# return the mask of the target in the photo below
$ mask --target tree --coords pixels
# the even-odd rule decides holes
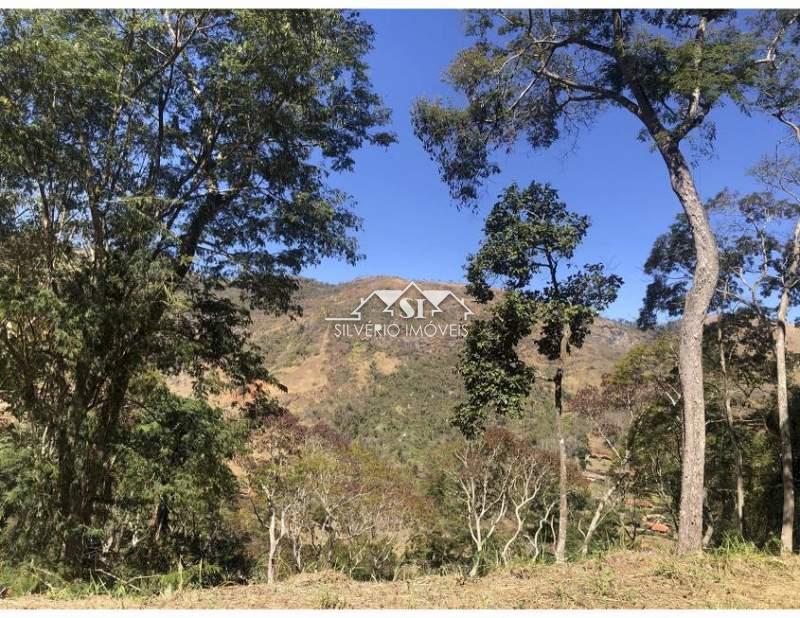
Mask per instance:
[[[179,397],[156,384],[149,392],[139,393],[144,403],[128,427],[124,428],[113,482],[117,492],[112,513],[102,532],[102,554],[93,556],[94,564],[109,567],[131,567],[147,571],[169,571],[177,563],[224,567],[229,572],[242,567],[241,537],[231,524],[230,507],[238,495],[238,483],[229,466],[230,460],[245,448],[246,428],[243,423],[226,420],[221,410],[201,401]]]
[[[792,447],[788,409],[786,357],[786,323],[788,310],[799,283],[797,264],[800,257],[798,205],[777,198],[768,191],[739,197],[723,191],[708,206],[717,215],[715,225],[722,250],[722,271],[712,306],[718,315],[711,326],[717,335],[706,347],[716,352],[709,360],[719,374],[724,416],[727,423],[736,461],[738,528],[743,531],[744,493],[743,461],[732,410],[733,387],[737,380],[741,387],[764,379],[765,360],[772,356],[776,361],[775,377],[784,500],[781,538],[784,551],[792,551],[794,519],[794,483]],[[686,219],[680,218],[667,233],[657,239],[644,270],[654,277],[648,288],[640,320],[642,325],[653,324],[655,313],[679,314],[681,297],[686,293],[687,277],[695,258]],[[772,330],[772,351],[763,349],[765,327]],[[770,306],[775,293],[778,297],[777,307]],[[795,231],[786,234],[787,226]]]
[[[800,45],[800,10],[761,10],[754,19],[756,30],[763,40],[762,45],[763,49],[761,57],[757,61],[761,68],[758,76],[755,106],[769,114],[788,127],[795,141],[800,143],[800,61],[797,56]]]
[[[256,537],[263,541],[267,581],[272,584],[277,578],[277,566],[282,557],[292,570],[299,572],[312,562],[318,567],[346,570],[350,576],[363,579],[387,578],[393,576],[399,550],[427,507],[414,493],[410,483],[395,469],[378,460],[372,452],[347,442],[325,425],[305,427],[290,412],[279,416],[268,419],[252,439],[252,451],[242,461],[246,474],[246,492],[255,521]]]
[[[244,448],[244,424],[223,419],[222,411],[198,400],[179,397],[154,381],[132,393],[141,403],[121,432],[114,465],[103,494],[108,510],[104,521],[84,530],[87,564],[102,579],[110,572],[154,572],[174,570],[176,563],[185,566],[205,565],[207,573],[214,567],[232,578],[239,576],[247,567],[242,537],[232,523],[230,506],[239,494],[236,480],[228,465],[231,458]],[[50,483],[57,470],[49,456],[52,446],[45,442],[31,442],[31,432],[23,423],[15,422],[5,429],[0,440],[0,518],[3,522],[0,539],[8,560],[23,562],[39,559],[50,565],[59,563],[61,521]]]
[[[614,380],[612,376],[605,376],[601,388],[592,386],[584,387],[570,400],[569,407],[577,414],[589,421],[591,429],[607,445],[614,457],[606,489],[598,501],[584,537],[581,552],[583,556],[587,555],[594,535],[607,511],[615,501],[624,497],[625,489],[630,480],[629,466],[631,457],[630,434],[636,431],[654,393],[652,387],[646,383],[628,384]]]
[[[551,481],[551,468],[549,458],[543,453],[539,452],[523,440],[513,439],[509,460],[506,464],[506,474],[510,480],[508,487],[509,510],[514,514],[514,525],[513,532],[504,545],[501,554],[502,562],[507,565],[509,560],[510,550],[519,537],[526,529],[530,515],[536,512],[535,506],[545,506],[550,495]],[[545,519],[549,509],[545,509]]]
[[[695,251],[692,240],[691,230],[685,215],[679,215],[667,233],[658,237],[644,266],[645,273],[653,278],[648,286],[638,320],[639,327],[644,329],[655,328],[658,314],[665,314],[673,318],[683,314],[685,299],[695,266]],[[704,366],[708,368],[709,361],[717,364],[720,374],[720,389],[730,438],[736,458],[736,508],[739,531],[743,531],[744,489],[743,465],[731,408],[731,391],[728,361],[736,346],[735,331],[724,327],[732,322],[728,318],[736,307],[735,296],[738,287],[724,256],[722,274],[718,280],[716,293],[710,304],[710,309],[718,314],[714,326],[716,346],[718,353],[716,358],[706,359]],[[708,348],[708,339],[704,337],[704,343]]]
[[[707,325],[706,333],[713,332],[713,336],[707,336],[704,343],[708,390],[718,393],[729,444],[733,457],[736,480],[736,529],[740,536],[745,537],[745,505],[746,467],[743,443],[748,441],[741,428],[743,417],[751,413],[756,400],[753,394],[774,376],[773,349],[769,325],[756,313],[731,301],[731,289],[729,284],[719,292],[725,303],[718,311],[712,324]]]
[[[465,508],[468,528],[475,547],[472,567],[469,573],[471,577],[478,576],[485,545],[492,537],[505,517],[508,509],[508,499],[507,486],[509,479],[503,474],[501,460],[505,444],[492,444],[489,440],[478,442],[468,442],[463,452],[457,456],[460,465],[457,474],[457,481],[461,491]]]
[[[266,557],[267,583],[272,584],[275,580],[275,561],[284,537],[291,536],[295,564],[300,565],[301,561],[295,544],[299,541],[295,536],[303,532],[306,513],[310,509],[308,489],[301,475],[296,473],[295,461],[301,454],[306,436],[306,431],[289,412],[271,420],[252,439],[253,453],[245,460],[246,476],[246,493],[254,515],[262,531],[267,533],[267,553]]]
[[[503,415],[520,413],[534,379],[534,371],[517,357],[516,347],[538,324],[542,330],[536,340],[539,352],[557,365],[552,378],[559,458],[559,532],[556,551],[556,560],[564,561],[568,520],[567,489],[567,450],[562,428],[563,388],[567,358],[573,348],[582,346],[596,315],[614,301],[622,279],[614,275],[606,275],[602,264],[588,264],[564,276],[576,248],[584,238],[589,225],[588,217],[570,212],[552,187],[533,182],[525,190],[513,185],[504,191],[487,218],[484,230],[485,237],[479,251],[470,258],[467,268],[468,290],[481,304],[495,299],[490,283],[498,278],[506,292],[493,307],[490,320],[476,320],[469,330],[459,366],[467,391],[467,400],[458,406],[454,422],[466,435],[471,435],[485,423],[487,408]],[[545,277],[542,289],[531,289],[538,275]]]
[[[776,362],[776,393],[781,453],[781,472],[783,491],[783,514],[781,530],[781,551],[792,552],[794,547],[795,503],[795,483],[788,399],[786,335],[788,312],[800,286],[800,201],[795,203],[775,199],[771,193],[754,193],[734,201],[737,213],[745,225],[745,231],[734,240],[741,256],[741,263],[735,273],[745,293],[740,299],[765,322],[773,324],[774,357]],[[781,238],[775,226],[788,221],[792,230],[788,237]],[[770,297],[776,292],[779,298],[777,307],[768,307]]]
[[[681,396],[678,366],[678,349],[677,334],[672,330],[663,330],[652,340],[635,346],[617,363],[611,374],[609,382],[623,389],[640,388],[643,395],[650,394],[649,401],[635,423],[626,433],[625,444],[628,451],[628,469],[635,474],[628,487],[640,497],[658,496],[676,528],[679,516],[681,475]]]
[[[463,109],[437,101],[418,101],[414,113],[415,130],[430,154],[436,159],[453,196],[466,203],[475,200],[480,184],[500,169],[489,155],[498,147],[512,148],[523,136],[533,148],[549,146],[567,131],[594,121],[602,109],[611,106],[634,115],[664,161],[672,187],[688,219],[697,257],[691,288],[685,299],[680,341],[680,365],[684,412],[684,445],[681,517],[679,544],[682,553],[701,549],[705,431],[702,356],[703,321],[716,285],[718,270],[717,246],[681,145],[705,126],[705,138],[713,137],[713,128],[705,118],[727,97],[739,102],[754,73],[751,38],[733,26],[734,12],[701,10],[616,10],[556,10],[482,11],[473,13],[467,32],[478,39],[475,45],[462,51],[449,69],[449,81],[468,98]]]
[[[506,522],[509,515],[513,515],[512,532],[502,545],[500,556],[504,564],[508,563],[511,548],[527,527],[529,517],[536,511],[537,502],[545,501],[549,494],[551,468],[547,457],[527,442],[518,438],[506,429],[494,427],[489,429],[477,440],[468,441],[456,455],[458,466],[454,475],[461,499],[466,511],[467,526],[474,546],[473,561],[469,576],[474,577],[479,574],[487,544]],[[545,520],[552,506],[545,513]]]
[[[63,560],[79,567],[88,553],[83,532],[107,518],[108,490],[122,429],[139,405],[129,393],[148,374],[191,374],[198,397],[225,386],[251,388],[257,394],[248,412],[265,411],[266,386],[275,383],[245,333],[251,308],[282,313],[299,309],[293,299],[299,270],[326,257],[358,258],[351,232],[359,224],[346,196],[326,186],[326,172],[353,167],[352,151],[364,144],[389,144],[393,136],[375,130],[389,117],[369,84],[364,59],[372,40],[372,29],[354,14],[340,11],[5,11],[0,14],[0,290],[0,388],[15,417],[28,425],[53,471],[46,481],[58,506],[59,525],[44,521],[45,532],[62,534]],[[224,289],[238,290],[242,303]]]
[[[800,61],[797,54],[800,49],[800,13],[796,10],[770,10],[759,13],[756,23],[766,42],[764,55],[758,62],[762,67],[758,82],[758,94],[755,105],[788,127],[794,140],[794,156],[782,156],[778,148],[774,161],[765,159],[756,171],[766,185],[783,192],[796,206],[800,206],[800,168],[796,163],[797,149],[800,145]],[[793,551],[794,508],[794,486],[785,356],[786,322],[791,293],[800,270],[800,216],[795,216],[793,239],[785,250],[787,261],[783,264],[782,283],[776,319],[775,336],[777,371],[777,396],[781,439],[784,500],[781,539],[783,551]]]

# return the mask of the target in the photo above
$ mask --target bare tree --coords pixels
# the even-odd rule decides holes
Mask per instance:
[[[535,532],[532,536],[526,533],[525,537],[530,546],[531,552],[531,558],[534,562],[539,558],[542,553],[542,546],[540,540],[545,528],[549,528],[552,538],[556,537],[554,522],[555,510],[558,503],[558,498],[547,504],[543,514],[540,518]]]
[[[533,506],[537,500],[543,497],[551,482],[552,468],[542,453],[537,452],[525,443],[518,441],[515,446],[515,450],[508,464],[508,475],[510,479],[508,486],[508,498],[510,502],[514,518],[515,527],[513,532],[504,545],[501,554],[504,565],[508,563],[511,548],[525,528],[529,518],[534,512]]]
[[[303,552],[303,540],[313,535],[313,523],[311,519],[313,504],[311,495],[306,486],[302,485],[298,487],[294,497],[295,503],[292,515],[286,522],[286,535],[291,546],[292,559],[297,572],[303,572],[305,566]]]
[[[308,504],[306,500],[306,492],[303,486],[289,482],[284,478],[274,474],[261,474],[259,480],[253,475],[246,493],[257,521],[261,527],[267,534],[267,554],[266,558],[267,582],[271,585],[275,580],[275,560],[283,540],[293,532],[296,534],[304,518]]]
[[[505,516],[509,505],[508,488],[510,481],[502,461],[505,455],[506,444],[490,440],[482,439],[475,442],[469,442],[456,457],[459,465],[456,474],[456,481],[460,490],[469,532],[474,545],[473,565],[469,573],[470,578],[478,575],[486,543],[492,538]]]
[[[610,507],[616,502],[624,497],[625,488],[630,479],[629,463],[632,456],[628,442],[628,432],[636,427],[644,412],[648,403],[656,393],[651,385],[646,383],[629,383],[614,381],[613,377],[607,375],[601,388],[587,387],[578,392],[570,402],[570,406],[576,413],[590,422],[593,433],[601,439],[613,455],[612,467],[606,481],[606,489],[598,501],[587,529],[581,549],[581,555],[586,556],[595,533]]]

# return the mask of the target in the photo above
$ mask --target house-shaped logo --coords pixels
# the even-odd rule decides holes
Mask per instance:
[[[383,313],[406,320],[431,318],[443,312],[442,306],[446,300],[451,299],[459,306],[459,312],[463,312],[463,320],[474,314],[463,300],[449,290],[437,289],[423,289],[412,281],[401,290],[376,290],[361,300],[349,316],[341,317],[327,317],[326,320],[333,321],[360,321],[366,305],[376,298],[384,305]]]

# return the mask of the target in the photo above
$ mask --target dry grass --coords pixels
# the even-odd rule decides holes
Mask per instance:
[[[781,559],[758,555],[708,556],[680,559],[660,552],[615,552],[607,556],[565,565],[545,565],[513,567],[480,579],[470,580],[456,575],[421,577],[405,581],[383,582],[356,582],[335,571],[300,575],[274,585],[229,586],[203,590],[193,590],[144,598],[99,596],[76,599],[61,599],[45,595],[13,597],[0,601],[0,608],[414,608],[800,608],[800,557]]]

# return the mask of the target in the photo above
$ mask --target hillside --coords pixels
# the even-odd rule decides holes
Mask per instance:
[[[332,609],[355,608],[454,608],[471,609],[514,608],[800,608],[800,557],[779,558],[756,554],[730,555],[709,555],[680,559],[662,552],[615,551],[605,556],[563,565],[541,564],[502,569],[485,577],[471,580],[459,575],[427,576],[378,582],[356,582],[334,571],[300,574],[273,585],[233,585],[202,590],[173,591],[151,596],[115,596],[108,594],[90,596],[62,594],[19,596],[2,600],[2,608],[46,608],[193,608],[303,608]]]
[[[256,314],[252,326],[254,339],[264,350],[267,364],[288,389],[288,393],[278,395],[292,412],[308,422],[324,421],[350,438],[355,438],[402,463],[419,463],[436,443],[452,439],[456,434],[446,421],[454,404],[461,396],[461,382],[454,370],[462,339],[445,336],[421,337],[336,337],[335,323],[324,318],[334,316],[346,316],[375,290],[404,289],[410,281],[395,277],[369,277],[337,285],[305,281],[301,293],[303,316],[295,319]],[[575,351],[568,364],[566,386],[574,390],[582,385],[597,383],[632,346],[648,338],[632,325],[599,318],[582,349]],[[535,435],[544,441],[551,434],[551,415],[546,412],[552,389],[549,380],[553,370],[529,343],[521,352],[537,369],[534,403],[526,419],[515,422],[531,425]],[[420,287],[451,291],[458,299],[466,296],[463,285],[418,281]],[[468,307],[479,316],[486,310],[467,298]],[[370,317],[378,321],[384,318],[374,312]]]

